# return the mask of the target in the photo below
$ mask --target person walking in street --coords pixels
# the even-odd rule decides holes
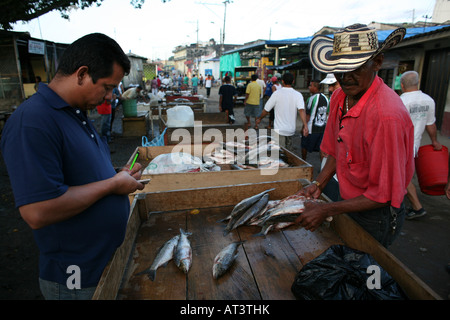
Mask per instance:
[[[320,160],[322,160],[324,156],[323,152],[320,151],[320,147],[325,129],[328,112],[328,98],[321,92],[321,86],[319,80],[313,80],[310,82],[309,89],[311,96],[307,99],[306,106],[306,117],[308,124],[308,128],[309,136],[303,136],[301,140],[302,152],[302,158],[306,160],[308,152],[320,152]]]
[[[293,89],[292,85],[294,80],[292,73],[285,73],[282,77],[282,88],[275,91],[267,102],[260,116],[256,120],[256,126],[258,126],[262,119],[274,108],[275,115],[274,130],[279,136],[279,145],[284,147],[290,151],[294,151],[292,139],[296,130],[297,116],[297,112],[303,124],[303,129],[302,129],[304,136],[308,136],[308,128],[306,118],[305,107],[303,97],[301,93]]]
[[[199,80],[197,76],[195,75],[194,74],[191,80],[192,86],[192,94],[196,95],[198,92],[198,84]]]
[[[434,150],[441,150],[442,146],[437,139],[437,131],[435,113],[435,102],[431,97],[419,90],[419,74],[415,71],[408,71],[402,74],[400,81],[401,88],[403,93],[400,97],[409,113],[414,126],[414,157],[417,157],[423,133],[426,130],[431,140]],[[406,219],[412,219],[421,217],[427,214],[419,200],[415,186],[411,180],[407,188],[407,197],[411,204],[412,208],[407,208]]]
[[[8,120],[2,132],[1,149],[8,172],[16,204],[23,219],[32,229],[39,251],[39,282],[44,299],[91,299],[107,264],[124,239],[130,210],[129,194],[145,187],[140,181],[142,165],[137,162],[131,170],[129,164],[117,173],[112,164],[108,144],[100,137],[86,115],[87,111],[93,109],[103,101],[112,99],[112,91],[130,70],[130,61],[117,42],[103,34],[95,33],[80,38],[66,48],[60,60],[55,76],[48,85],[41,84],[37,93],[22,103]]]
[[[262,112],[263,108],[263,101],[264,93],[266,85],[264,81],[265,80],[260,79],[260,77],[258,76],[256,81],[261,87],[260,105],[260,112]]]
[[[224,81],[225,82],[219,89],[219,108],[221,112],[226,112],[228,119],[229,124],[233,124],[235,122],[234,111],[234,106],[236,102],[237,92],[236,88],[231,84],[231,79],[229,76],[225,76]]]
[[[314,68],[323,73],[333,73],[341,87],[334,92],[331,98],[330,112],[321,146],[321,150],[328,154],[325,165],[312,183],[297,193],[309,197],[318,198],[333,175],[337,174],[341,200],[327,203],[306,203],[304,212],[295,220],[307,230],[315,231],[327,217],[346,213],[382,245],[387,247],[396,239],[402,228],[405,212],[403,201],[407,187],[414,173],[413,149],[414,141],[414,128],[410,117],[400,98],[377,74],[382,65],[385,50],[393,47],[403,39],[407,29],[399,28],[393,31],[380,46],[377,37],[377,31],[362,24],[354,24],[335,33],[333,38],[319,35],[312,39],[309,52],[310,60]]]
[[[244,101],[244,114],[247,120],[245,126],[245,130],[251,127],[251,117],[255,117],[255,129],[258,129],[258,125],[256,122],[256,118],[260,116],[261,112],[259,106],[260,105],[261,87],[257,82],[257,75],[253,74],[251,77],[251,82],[247,85],[246,89],[246,93]]]
[[[211,89],[212,85],[212,76],[208,74],[206,77],[205,81],[205,85],[207,96],[208,99],[210,96]]]
[[[272,89],[273,85],[272,80],[272,76],[270,73],[268,76],[268,79],[265,85],[266,85],[264,93],[263,102],[264,106],[270,98],[273,92]],[[269,114],[269,124],[266,128],[270,130],[271,129],[273,128],[274,114],[274,109],[272,109]]]

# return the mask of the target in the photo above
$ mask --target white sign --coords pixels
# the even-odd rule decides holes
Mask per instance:
[[[45,51],[45,43],[43,42],[31,40],[29,40],[28,43],[28,51],[29,53],[38,54],[44,55]]]

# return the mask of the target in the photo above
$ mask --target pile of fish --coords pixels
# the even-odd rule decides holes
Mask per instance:
[[[230,141],[221,143],[219,147],[204,156],[204,161],[212,161],[217,164],[234,164],[236,169],[275,168],[289,166],[282,150],[271,136],[258,136],[260,137],[250,139],[243,142]]]
[[[180,228],[180,234],[175,236],[169,240],[159,249],[155,258],[151,266],[147,269],[136,275],[147,274],[150,280],[154,281],[156,274],[156,270],[161,266],[166,266],[170,260],[174,259],[175,263],[180,270],[187,274],[191,266],[192,262],[192,251],[188,237],[191,233],[186,232]]]
[[[296,219],[304,212],[304,204],[309,201],[319,203],[324,203],[324,201],[319,199],[308,199],[304,196],[296,194],[292,195],[280,200],[269,200],[269,192],[275,189],[272,188],[250,197],[242,200],[235,206],[229,216],[219,221],[220,222],[229,221],[224,230],[224,236],[238,227],[244,225],[251,225],[261,227],[261,231],[254,236],[261,236],[266,235],[271,230],[279,230],[294,224]]]

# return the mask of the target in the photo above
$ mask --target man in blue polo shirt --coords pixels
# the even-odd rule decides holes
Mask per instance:
[[[86,111],[92,109],[104,100],[112,98],[112,91],[130,69],[130,62],[118,44],[107,36],[98,33],[85,36],[76,41],[65,50],[54,78],[48,85],[40,84],[38,92],[19,106],[8,120],[3,130],[1,145],[16,203],[22,217],[33,230],[34,236],[40,251],[39,268],[39,278],[41,290],[46,299],[91,299],[105,266],[124,238],[129,212],[128,194],[138,189],[143,189],[144,185],[139,182],[141,165],[136,163],[132,170],[125,168],[117,173],[112,166],[108,144],[97,133],[86,116]]]

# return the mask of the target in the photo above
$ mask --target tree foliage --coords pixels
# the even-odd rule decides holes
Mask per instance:
[[[3,29],[8,30],[12,29],[12,24],[21,21],[27,22],[42,15],[54,10],[58,10],[63,18],[68,19],[70,9],[75,8],[85,9],[93,5],[100,6],[104,0],[1,0],[0,5],[0,28]],[[142,8],[145,0],[130,0],[131,5],[138,9]],[[160,0],[164,3],[171,0]]]

